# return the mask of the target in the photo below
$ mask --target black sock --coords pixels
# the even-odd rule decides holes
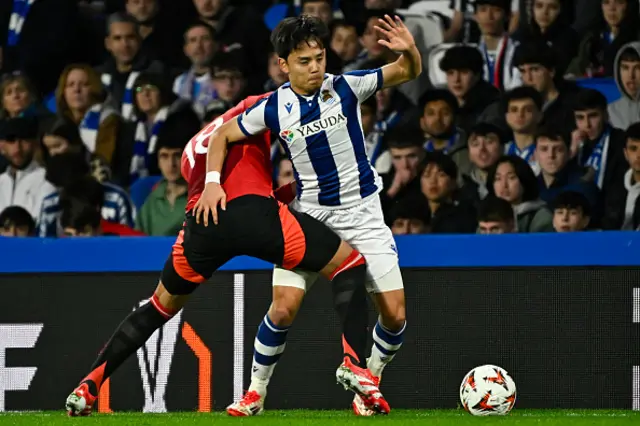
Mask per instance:
[[[155,331],[164,325],[170,319],[163,315],[149,302],[129,314],[116,330],[96,359],[91,368],[91,373],[81,381],[89,384],[89,390],[92,395],[97,395],[102,384],[126,359],[143,345]]]
[[[350,357],[353,363],[366,368],[366,350],[368,335],[367,327],[368,323],[367,296],[364,284],[366,277],[366,264],[362,263],[341,272],[333,278],[332,285],[334,300],[334,305],[340,319],[343,331],[343,347],[344,355]]]

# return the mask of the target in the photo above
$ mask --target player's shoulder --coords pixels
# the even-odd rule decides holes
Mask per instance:
[[[269,92],[259,95],[255,95],[249,96],[238,103],[237,105],[230,109],[224,114],[222,116],[225,122],[252,109],[256,107],[266,100],[271,96],[273,92]]]

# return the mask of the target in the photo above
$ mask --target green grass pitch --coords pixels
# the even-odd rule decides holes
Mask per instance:
[[[233,418],[219,412],[207,414],[186,412],[161,414],[127,413],[102,414],[81,418],[70,418],[63,412],[43,412],[9,413],[0,414],[0,426],[62,426],[89,425],[122,426],[227,426],[231,425],[282,426],[341,426],[375,424],[383,425],[450,426],[483,425],[560,425],[564,426],[603,425],[640,425],[640,412],[621,410],[521,410],[515,409],[510,415],[501,417],[474,417],[460,410],[393,410],[389,416],[378,416],[371,418],[356,418],[350,411],[313,411],[307,410],[267,411],[263,415],[251,418]]]

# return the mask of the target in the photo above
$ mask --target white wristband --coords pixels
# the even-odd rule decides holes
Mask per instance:
[[[211,183],[215,183],[220,184],[220,181],[221,177],[220,172],[215,171],[211,171],[211,172],[206,173],[205,184]]]

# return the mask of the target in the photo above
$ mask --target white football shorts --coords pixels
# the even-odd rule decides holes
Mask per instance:
[[[385,224],[379,197],[375,195],[360,205],[347,209],[327,210],[303,208],[295,201],[290,205],[294,209],[308,214],[326,225],[345,241],[357,250],[365,257],[367,264],[367,277],[366,288],[369,293],[383,293],[403,288],[403,282],[398,262],[397,250],[391,230]],[[275,266],[272,281],[273,285],[299,288],[308,291],[319,276],[317,273],[300,270],[286,270]]]

